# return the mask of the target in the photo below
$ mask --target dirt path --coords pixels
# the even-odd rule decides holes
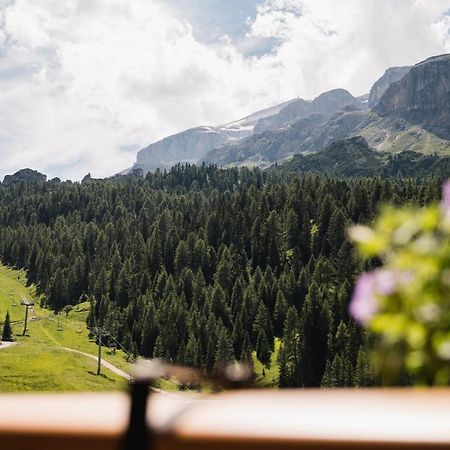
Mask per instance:
[[[118,368],[112,364],[102,359],[101,364],[105,367],[121,377],[131,381],[132,378],[130,374]],[[64,350],[83,355],[97,361],[97,357],[93,355],[77,350],[65,347],[60,347]],[[150,388],[156,392],[176,396],[176,394],[165,391],[155,387]]]
[[[103,359],[102,358],[101,364],[105,367],[121,377],[126,379],[129,380],[131,379],[131,375],[118,368],[110,363]],[[83,355],[97,361],[97,357],[93,355],[77,350],[65,347],[60,347],[64,350]]]
[[[17,342],[13,342],[1,341],[0,350],[3,349],[10,347],[17,344]]]

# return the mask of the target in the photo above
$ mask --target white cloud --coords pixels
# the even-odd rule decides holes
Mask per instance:
[[[259,5],[257,17],[250,25],[248,40],[273,39],[279,44],[272,52],[258,57],[244,57],[241,52],[245,44],[235,47],[229,39],[209,46],[195,40],[190,25],[175,18],[162,3],[139,0],[70,0],[8,1],[0,3],[0,155],[2,161],[0,175],[27,165],[42,170],[51,175],[78,179],[89,171],[95,176],[106,176],[131,165],[137,149],[157,139],[191,126],[226,122],[263,107],[297,96],[308,98],[333,87],[344,87],[356,94],[367,92],[371,84],[388,66],[410,64],[431,55],[450,50],[449,19],[444,13],[448,7],[448,0],[398,0],[391,2],[380,0],[269,0]]]

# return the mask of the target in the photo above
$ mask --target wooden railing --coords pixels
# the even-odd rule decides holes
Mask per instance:
[[[205,396],[186,394],[152,394],[149,403],[147,422],[149,433],[148,450],[215,450],[230,449],[234,450],[255,449],[261,450],[296,449],[407,449],[413,450],[450,448],[450,390],[442,389],[421,390],[407,389],[374,389],[370,390],[252,390],[214,394]],[[0,397],[0,450],[124,450],[124,435],[129,425],[130,400],[126,394],[5,394]]]

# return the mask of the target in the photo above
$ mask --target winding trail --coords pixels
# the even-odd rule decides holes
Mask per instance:
[[[74,349],[62,346],[48,331],[48,330],[43,327],[42,326],[42,330],[47,337],[59,348],[63,350],[82,355],[97,361],[98,357],[94,355]],[[132,380],[131,374],[124,371],[115,366],[102,358],[101,362],[102,366],[106,368],[117,375],[129,381]],[[17,344],[17,342],[12,342],[0,341],[0,350],[8,348]],[[176,395],[176,394],[154,387],[150,388],[155,392],[172,395]],[[48,319],[51,317],[34,317],[29,320],[37,321],[36,320]],[[15,323],[19,323],[24,321],[15,321]]]
[[[131,374],[127,373],[108,362],[102,359],[100,364],[119,376],[128,380],[131,380],[132,378]],[[83,355],[97,361],[98,357],[78,350],[65,347],[59,347],[63,350]],[[171,395],[178,397],[175,393],[172,393],[155,387],[151,387],[152,391],[164,394]]]
[[[108,369],[119,376],[128,380],[131,380],[131,375],[118,368],[112,364],[103,359],[101,361],[102,366],[106,367]],[[64,350],[83,355],[97,361],[98,357],[81,351],[65,347],[60,347]]]

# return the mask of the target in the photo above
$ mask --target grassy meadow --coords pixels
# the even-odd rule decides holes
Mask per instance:
[[[49,310],[40,307],[34,288],[26,286],[26,277],[24,272],[0,266],[0,322],[4,321],[7,309],[9,310],[16,344],[7,348],[0,349],[0,392],[33,391],[101,391],[123,389],[126,385],[126,380],[103,366],[101,376],[96,376],[97,364],[92,358],[64,350],[65,347],[96,355],[98,350],[95,342],[89,342],[85,319],[88,313],[88,304],[80,304],[69,313],[67,318],[64,312],[56,316]],[[123,352],[118,350],[114,356],[109,350],[103,348],[103,356],[108,362],[125,371],[129,371],[131,366],[126,360]],[[34,300],[35,305],[29,313],[28,329],[26,335],[22,336],[24,324],[15,322],[24,318],[24,307],[20,305],[22,299]]]

